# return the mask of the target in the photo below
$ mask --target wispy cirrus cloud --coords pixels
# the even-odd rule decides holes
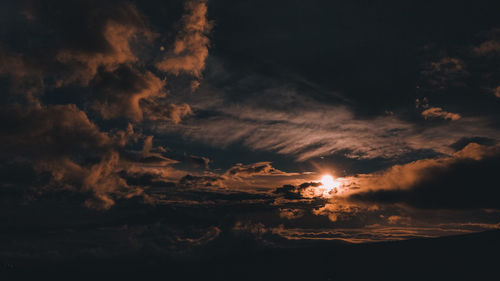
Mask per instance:
[[[175,128],[168,127],[161,124],[156,125],[158,132],[179,133],[189,140],[201,141],[212,145],[224,147],[238,142],[254,150],[272,151],[281,154],[294,156],[298,161],[302,161],[335,153],[343,153],[347,157],[365,159],[397,157],[418,149],[427,149],[446,154],[454,153],[449,146],[463,137],[482,136],[498,140],[500,136],[497,130],[489,126],[487,120],[479,117],[466,117],[458,118],[460,115],[443,111],[430,109],[424,114],[429,117],[451,118],[454,122],[447,124],[437,124],[425,127],[390,114],[371,118],[359,118],[347,105],[323,104],[310,98],[306,98],[299,92],[284,88],[268,89],[268,101],[248,99],[238,102],[230,102],[224,99],[224,94],[211,91],[211,101],[193,101],[192,106],[195,117]],[[203,118],[196,118],[196,113],[203,114]],[[256,104],[266,104],[261,107]]]

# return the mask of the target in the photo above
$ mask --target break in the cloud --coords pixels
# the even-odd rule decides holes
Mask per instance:
[[[448,119],[454,121],[455,121],[461,118],[460,114],[445,111],[440,107],[432,107],[423,111],[421,114],[425,119],[434,118],[439,118]]]

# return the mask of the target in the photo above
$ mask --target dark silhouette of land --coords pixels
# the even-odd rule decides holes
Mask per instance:
[[[286,247],[270,247],[259,245],[258,241],[243,237],[221,237],[189,255],[178,257],[172,257],[143,253],[132,255],[120,255],[106,258],[84,257],[65,260],[43,260],[18,257],[2,261],[2,280],[24,279],[29,280],[77,279],[94,280],[283,280],[497,280],[498,276],[500,245],[500,230],[493,230],[480,233],[426,239],[422,238],[398,241],[358,244],[352,244],[339,241],[302,241],[290,242]]]

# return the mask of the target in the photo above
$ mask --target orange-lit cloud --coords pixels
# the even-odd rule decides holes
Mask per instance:
[[[473,52],[478,55],[487,55],[500,52],[500,42],[493,40],[489,40],[480,44],[479,46],[475,47],[474,46]]]
[[[205,66],[205,60],[208,55],[208,48],[209,40],[207,35],[210,30],[212,25],[207,19],[207,7],[205,1],[189,1],[186,5],[186,9],[187,13],[182,18],[183,29],[179,33],[172,49],[163,60],[157,63],[156,66],[159,70],[176,75],[182,72],[199,78]],[[193,89],[198,85],[192,84]]]
[[[93,107],[98,110],[104,119],[109,119],[119,117],[125,117],[133,121],[141,121],[145,118],[157,118],[147,110],[145,115],[141,105],[141,101],[150,99],[153,103],[156,99],[165,97],[166,95],[163,89],[165,82],[150,72],[140,73],[132,68],[122,68],[116,72],[110,73],[106,80],[96,86],[99,92]],[[180,117],[175,116],[177,122]]]
[[[434,118],[440,118],[447,119],[455,121],[461,118],[460,114],[448,112],[439,107],[432,107],[423,111],[421,114],[425,119]]]
[[[128,137],[132,132],[120,131],[113,135],[100,131],[95,124],[90,121],[85,113],[73,105],[57,105],[53,106],[33,107],[29,108],[18,106],[3,107],[2,112],[2,130],[4,134],[0,137],[4,146],[2,150],[3,157],[14,157],[24,159],[33,163],[35,169],[38,173],[47,172],[51,174],[51,180],[49,190],[69,190],[88,195],[88,199],[84,203],[89,207],[100,209],[106,209],[113,205],[115,198],[126,198],[141,194],[142,190],[128,185],[117,173],[120,169],[118,149],[122,147]],[[74,160],[76,152],[86,152],[86,157],[95,157],[93,161]]]
[[[57,61],[71,66],[71,72],[66,76],[61,78],[58,82],[59,86],[65,85],[76,82],[86,85],[96,76],[100,67],[107,71],[113,71],[122,64],[128,64],[138,61],[137,57],[133,52],[131,48],[131,42],[135,40],[144,40],[150,43],[157,35],[148,28],[143,17],[133,5],[121,5],[117,8],[117,12],[121,17],[115,20],[109,19],[103,23],[102,30],[97,31],[102,32],[101,37],[103,38],[105,47],[100,50],[91,52],[75,49],[64,49],[60,50],[56,57]]]

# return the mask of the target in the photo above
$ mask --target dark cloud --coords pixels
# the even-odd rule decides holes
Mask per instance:
[[[179,180],[179,186],[194,187],[224,187],[223,178],[217,175],[195,176],[191,175],[187,175],[185,176]]]
[[[272,167],[270,162],[260,162],[246,165],[239,163],[227,170],[225,174],[230,177],[235,177],[240,178],[249,177],[257,175],[266,175],[279,174],[283,172]]]
[[[206,158],[207,157],[191,155],[190,154],[189,159],[195,166],[201,167],[207,169],[209,168],[210,159]]]
[[[61,105],[41,107],[23,107],[19,105],[3,107],[0,119],[2,126],[2,159],[24,159],[32,163],[38,173],[49,172],[51,176],[48,188],[50,190],[55,188],[73,190],[91,195],[90,199],[84,203],[91,207],[102,208],[108,208],[114,203],[113,196],[124,197],[137,195],[141,193],[140,189],[129,187],[124,180],[115,174],[119,160],[119,149],[124,146],[128,136],[133,133],[131,127],[126,131],[117,131],[112,135],[100,131],[96,125],[90,121],[85,113],[73,105]]]
[[[455,157],[447,160],[423,160],[398,167],[380,176],[378,183],[382,185],[370,191],[361,191],[350,196],[351,199],[363,202],[385,203],[392,204],[405,204],[412,207],[435,209],[499,209],[500,206],[495,198],[499,197],[495,172],[500,162],[498,147],[484,147],[471,143],[457,153]],[[384,186],[384,182],[390,186]]]
[[[475,143],[486,146],[492,146],[496,144],[496,141],[492,139],[483,137],[472,137],[470,138],[463,138],[452,144],[451,147],[456,150],[461,150],[465,147],[470,143]]]
[[[152,138],[147,138],[141,154],[133,149],[139,139],[145,138],[140,132],[134,132],[129,122],[158,121],[180,122],[183,117],[192,113],[188,104],[176,105],[168,101],[166,81],[155,74],[151,65],[155,55],[150,53],[150,47],[159,36],[150,25],[148,19],[130,2],[75,1],[70,3],[56,0],[47,2],[27,1],[22,5],[11,6],[24,16],[12,21],[12,30],[23,30],[29,38],[29,49],[22,46],[20,35],[1,33],[9,38],[1,47],[0,56],[2,63],[0,74],[10,87],[4,87],[10,98],[3,98],[1,118],[2,159],[25,162],[32,166],[39,180],[33,180],[35,190],[42,192],[62,190],[85,195],[84,204],[90,208],[107,209],[118,199],[129,198],[143,194],[144,188],[128,184],[133,182],[122,177],[142,173],[149,176],[150,170],[178,163],[152,148]],[[198,64],[203,65],[208,51],[208,29],[200,27],[203,37],[203,50],[198,50],[192,41],[197,36],[196,26],[206,23],[206,7],[204,3],[188,2],[188,12],[183,21],[183,27],[177,48],[185,42],[190,55],[195,55],[196,50],[205,53],[198,59]],[[201,79],[202,66],[193,75]],[[162,169],[154,175],[167,173]]]
[[[112,72],[105,72],[95,78],[92,84],[95,96],[92,107],[97,110],[104,119],[123,117],[135,121],[140,121],[148,117],[148,114],[144,114],[140,104],[142,100],[154,100],[158,98],[162,98],[166,95],[164,91],[165,82],[150,72],[142,73],[128,66],[121,66]]]

